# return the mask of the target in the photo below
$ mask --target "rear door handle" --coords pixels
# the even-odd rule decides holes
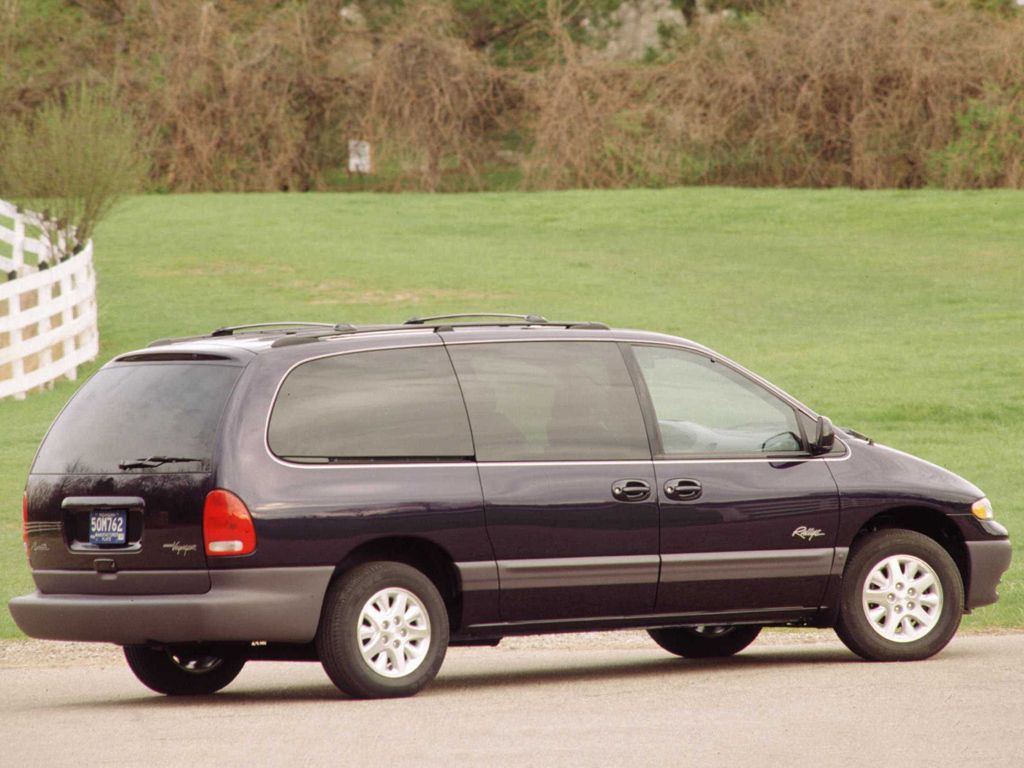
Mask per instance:
[[[702,493],[702,487],[700,481],[693,479],[673,479],[665,483],[664,490],[665,494],[669,499],[680,500],[692,500],[698,498]]]
[[[627,479],[615,482],[612,487],[612,497],[619,501],[630,502],[641,501],[647,499],[651,494],[651,485],[645,481],[637,479]]]

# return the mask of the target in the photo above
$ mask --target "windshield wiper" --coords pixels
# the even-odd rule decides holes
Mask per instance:
[[[839,427],[841,429],[855,438],[859,439],[864,441],[870,445],[874,445],[874,440],[871,438],[858,431],[848,427]]]
[[[169,463],[201,462],[205,460],[199,458],[183,457],[154,456],[152,457],[126,460],[118,464],[118,468],[122,470],[140,468],[154,468]]]

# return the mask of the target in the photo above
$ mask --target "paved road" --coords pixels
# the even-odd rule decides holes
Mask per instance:
[[[113,650],[56,649],[41,643],[0,643],[0,766],[364,766],[396,768],[439,766],[781,766],[1024,766],[1024,634],[958,636],[942,655],[928,662],[896,665],[860,663],[826,633],[771,634],[734,659],[711,662],[680,661],[663,653],[641,634],[617,634],[508,641],[496,649],[452,649],[436,683],[414,699],[368,702],[342,699],[316,664],[250,664],[235,683],[215,697],[188,700],[159,697],[141,688]]]

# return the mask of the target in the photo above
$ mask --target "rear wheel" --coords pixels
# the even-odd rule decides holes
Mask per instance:
[[[898,529],[885,529],[866,535],[859,541],[844,571],[839,617],[835,629],[840,638],[848,648],[865,659],[879,661],[907,661],[928,658],[943,649],[957,631],[964,610],[964,588],[959,570],[947,551],[933,539],[913,531]]]
[[[694,627],[673,627],[648,630],[649,634],[659,646],[673,654],[689,658],[706,658],[725,657],[733,655],[750,645],[761,631],[761,627],[754,625],[703,625]]]
[[[145,685],[156,692],[172,696],[187,695],[208,695],[220,690],[233,681],[247,662],[241,653],[219,649],[199,647],[187,649],[153,648],[143,645],[124,646],[124,653],[129,666],[138,679]]]
[[[434,678],[442,665],[449,641],[449,625],[446,607],[436,587],[423,573],[405,564],[393,562],[371,562],[357,567],[332,584],[326,596],[316,644],[325,671],[339,689],[357,698],[381,698],[414,695]]]

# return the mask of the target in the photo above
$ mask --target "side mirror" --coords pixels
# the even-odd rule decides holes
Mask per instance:
[[[816,455],[826,453],[832,450],[835,439],[833,425],[830,419],[825,416],[819,416],[816,422],[816,427],[815,434],[810,447],[811,453]]]

